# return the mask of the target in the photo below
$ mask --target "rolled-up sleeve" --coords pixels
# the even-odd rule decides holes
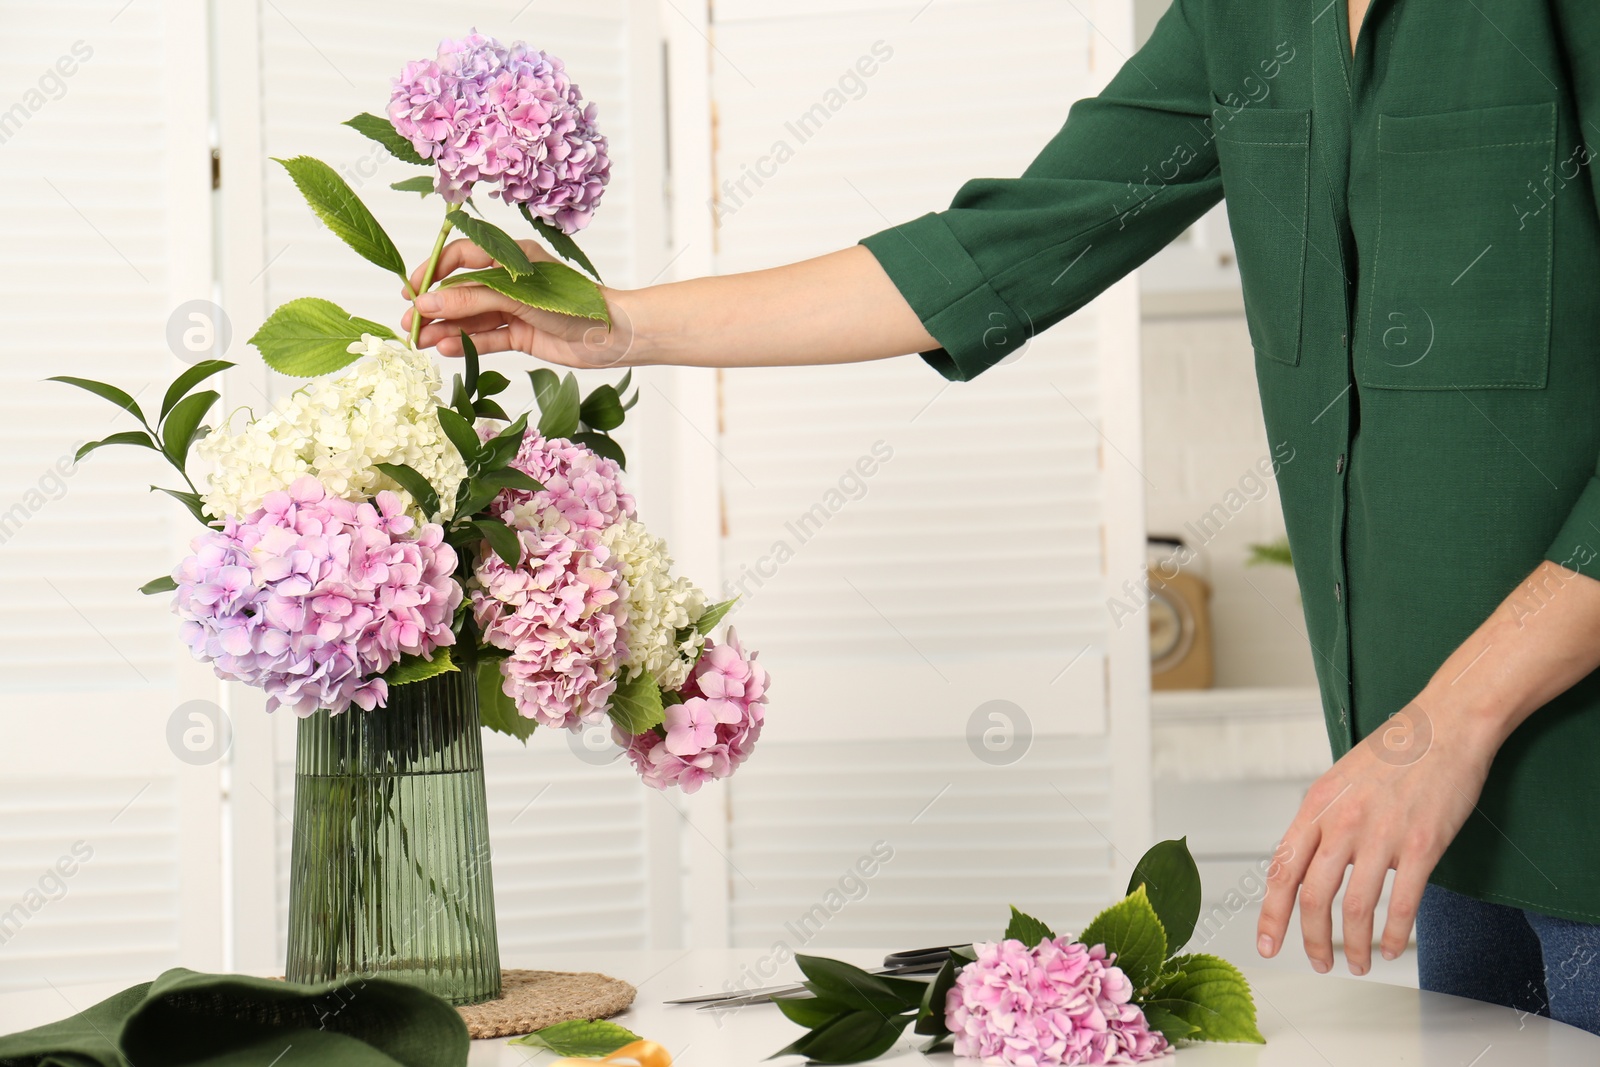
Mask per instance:
[[[1213,104],[1202,51],[1197,0],[1177,0],[1159,22],[1148,43],[1121,68],[1101,94],[1074,104],[1063,127],[1019,178],[979,178],[962,185],[950,207],[862,239],[941,347],[922,356],[948,379],[966,381],[994,365],[1034,335],[1071,314],[1161,249],[1221,199],[1222,185],[1208,120]]]

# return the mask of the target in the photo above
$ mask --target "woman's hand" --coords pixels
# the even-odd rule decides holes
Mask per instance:
[[[402,327],[409,333],[418,308],[425,319],[418,341],[419,348],[435,347],[444,356],[462,356],[460,333],[467,332],[480,354],[514,349],[558,365],[584,369],[608,368],[628,365],[635,338],[631,319],[614,290],[601,287],[613,320],[609,329],[604,323],[535,308],[481,285],[470,283],[423,293],[403,316]],[[443,249],[436,271],[435,281],[458,269],[477,270],[495,265],[489,255],[468,240],[454,240]],[[555,258],[532,240],[518,242],[530,260],[556,262]],[[426,264],[414,269],[405,298],[422,285]]]
[[[1442,663],[1418,698],[1339,760],[1311,789],[1284,839],[1270,876],[1258,926],[1258,948],[1264,957],[1280,951],[1297,893],[1306,953],[1319,972],[1331,970],[1331,902],[1350,872],[1343,905],[1345,952],[1351,971],[1362,975],[1369,968],[1373,914],[1388,868],[1397,871],[1381,945],[1385,958],[1396,958],[1406,945],[1426,881],[1444,851],[1474,809],[1496,753],[1515,729],[1549,702],[1600,666],[1600,581],[1547,559]],[[1506,840],[1535,867],[1538,844]],[[1591,567],[1594,553],[1572,561]]]
[[[1345,755],[1311,787],[1285,836],[1269,878],[1258,925],[1258,949],[1265,958],[1275,956],[1283,943],[1297,894],[1305,952],[1319,974],[1333,966],[1331,905],[1342,884],[1344,953],[1351,973],[1362,976],[1369,970],[1375,910],[1389,870],[1396,870],[1381,946],[1385,959],[1395,959],[1406,947],[1425,884],[1439,859],[1471,813],[1483,787],[1499,738],[1487,731],[1474,729],[1470,717],[1439,712],[1437,720],[1414,701]]]

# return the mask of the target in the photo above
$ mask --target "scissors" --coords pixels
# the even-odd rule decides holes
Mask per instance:
[[[867,972],[874,975],[907,977],[936,975],[955,948],[966,949],[967,945],[953,945],[895,952],[886,956],[880,969]],[[709,1008],[729,1008],[769,1002],[777,997],[798,994],[811,995],[801,982],[753,989],[702,995],[667,1001],[666,1004],[682,1004],[693,1005],[702,1010]]]

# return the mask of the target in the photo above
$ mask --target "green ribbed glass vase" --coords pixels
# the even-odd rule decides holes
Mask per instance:
[[[499,998],[501,989],[475,672],[465,669],[389,689],[388,706],[368,712],[355,708],[337,716],[322,710],[298,723],[287,972],[289,981],[313,983],[351,976],[377,976],[409,982],[460,1006]]]

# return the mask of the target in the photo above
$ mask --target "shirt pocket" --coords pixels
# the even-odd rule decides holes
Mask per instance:
[[[1250,338],[1259,357],[1294,366],[1300,361],[1303,292],[1307,247],[1310,111],[1303,109],[1232,108],[1218,101],[1213,111],[1213,125],[1230,228],[1235,244]]]
[[[1364,324],[1355,357],[1359,384],[1371,388],[1429,390],[1545,387],[1548,368],[1553,259],[1553,206],[1531,215],[1523,209],[1531,183],[1543,181],[1555,163],[1557,110],[1552,102],[1416,116],[1380,116],[1378,127],[1378,209]]]

